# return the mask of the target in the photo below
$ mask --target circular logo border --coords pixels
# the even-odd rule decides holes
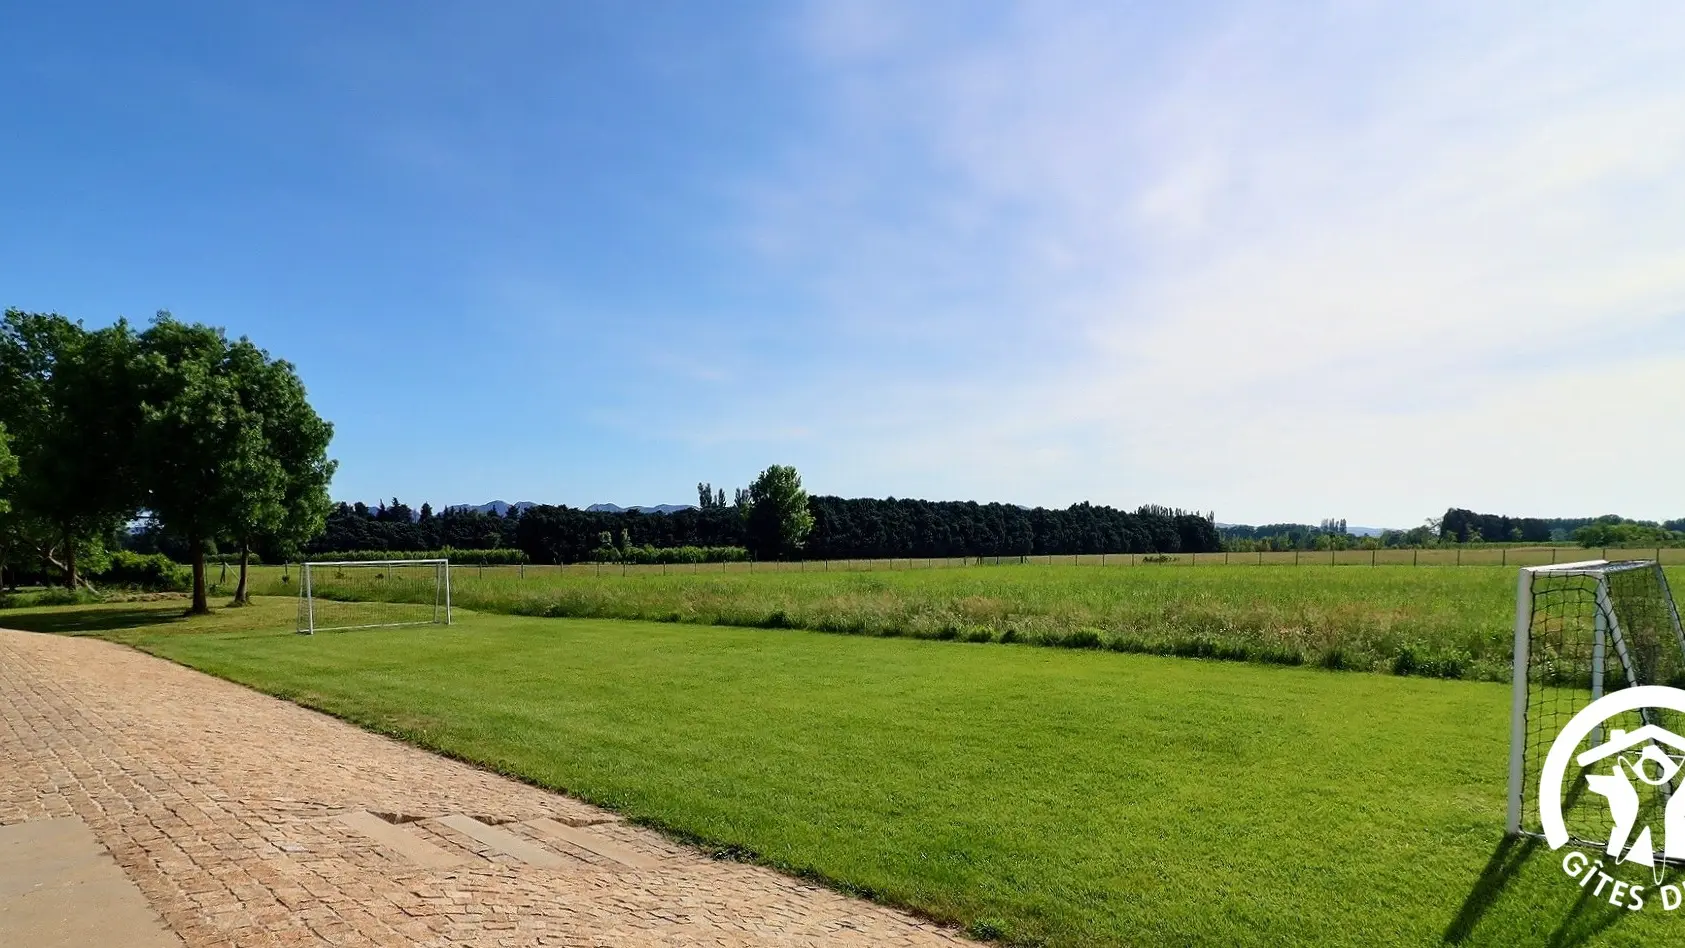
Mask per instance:
[[[1569,837],[1561,812],[1561,786],[1569,761],[1581,742],[1599,725],[1614,715],[1646,707],[1664,708],[1685,714],[1685,690],[1659,685],[1646,685],[1626,688],[1604,696],[1577,713],[1556,737],[1546,758],[1540,775],[1538,800],[1540,818],[1548,844],[1555,850],[1568,843]]]

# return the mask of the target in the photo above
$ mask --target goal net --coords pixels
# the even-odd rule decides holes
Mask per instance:
[[[1511,834],[1541,834],[1539,787],[1544,760],[1558,734],[1580,710],[1611,691],[1642,685],[1685,687],[1685,635],[1662,568],[1655,561],[1595,561],[1521,569],[1517,590],[1508,821]],[[1673,790],[1680,759],[1662,760],[1660,750],[1633,751],[1617,759],[1599,759],[1582,767],[1579,755],[1592,748],[1613,746],[1618,738],[1653,724],[1685,737],[1685,714],[1665,709],[1642,708],[1608,719],[1576,748],[1561,786],[1560,808],[1571,843],[1602,849],[1610,834],[1609,800],[1587,789],[1586,773],[1624,766],[1631,785],[1641,792],[1646,816],[1658,816]]]
[[[297,621],[298,633],[323,631],[428,624],[451,624],[449,562],[444,559],[355,562],[308,562],[301,564]]]

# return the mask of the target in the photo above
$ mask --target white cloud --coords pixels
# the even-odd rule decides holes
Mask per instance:
[[[856,355],[780,405],[790,424],[838,446],[814,457],[809,480],[848,492],[997,497],[1034,502],[1186,503],[1247,521],[1335,516],[1408,525],[1455,502],[1520,514],[1682,515],[1685,498],[1670,488],[1685,448],[1685,180],[1685,23],[1663,5],[1623,4],[1568,11],[1530,5],[1236,7],[1193,13],[1174,23],[1097,7],[1027,7],[963,32],[956,15],[821,4],[807,26],[830,129],[753,187],[744,228],[769,264],[804,277],[843,332],[926,357],[931,371],[877,370]],[[846,379],[851,398],[827,397]]]

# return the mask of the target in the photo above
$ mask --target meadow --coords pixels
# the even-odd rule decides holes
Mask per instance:
[[[296,636],[290,600],[261,598],[256,606],[184,621],[179,602],[0,611],[0,625],[105,636],[430,748],[609,806],[727,858],[750,859],[894,904],[1003,942],[1059,948],[1105,945],[1639,945],[1662,939],[1676,920],[1659,912],[1631,913],[1579,895],[1547,850],[1502,839],[1509,689],[1499,685],[1082,651],[827,635],[796,631],[461,614],[457,625]]]
[[[795,628],[870,636],[1012,642],[1490,681],[1508,681],[1512,648],[1515,568],[1495,566],[1435,567],[1381,566],[1134,566],[987,565],[949,568],[755,572],[627,570],[545,566],[452,568],[452,601],[479,611],[543,617],[608,618],[765,628]],[[297,572],[264,566],[254,579],[258,593],[293,594]],[[369,596],[372,585],[326,589],[334,595]],[[1685,588],[1685,568],[1669,568],[1674,588]]]

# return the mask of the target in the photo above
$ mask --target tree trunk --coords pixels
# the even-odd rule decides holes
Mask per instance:
[[[68,523],[63,528],[66,554],[65,559],[65,588],[72,591],[76,590],[77,582],[77,569],[75,541]]]
[[[37,550],[42,560],[40,570],[43,575],[53,568],[59,569],[66,576],[72,575],[73,569],[72,565],[60,561],[51,548]],[[97,592],[94,586],[83,577],[77,576],[77,583],[90,592]],[[16,570],[11,580],[15,589],[17,579]]]
[[[249,555],[249,543],[242,539],[240,551],[239,577],[235,594],[235,602],[241,605],[249,604],[247,580],[248,575],[247,570]]]
[[[201,615],[209,613],[206,584],[206,567],[204,547],[202,542],[196,539],[191,541],[192,554],[193,584],[192,604],[189,611],[189,615]]]

